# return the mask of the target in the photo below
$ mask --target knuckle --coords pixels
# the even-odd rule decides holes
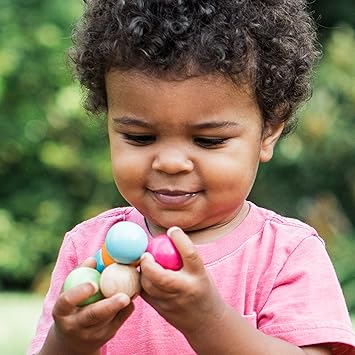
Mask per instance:
[[[72,334],[76,332],[77,331],[77,327],[75,326],[73,322],[68,322],[64,323],[62,327],[67,334]]]
[[[152,282],[145,277],[142,277],[141,280],[141,285],[144,290],[149,294],[153,292],[153,286]]]
[[[177,285],[176,283],[176,279],[172,278],[169,276],[166,276],[162,277],[159,283],[159,286],[162,288],[170,290],[175,289]]]
[[[196,250],[190,250],[185,256],[185,260],[190,263],[194,263],[192,264],[198,263],[200,262],[200,258]]]
[[[71,304],[71,300],[67,292],[63,292],[60,296],[60,301],[64,304]]]
[[[60,328],[62,333],[67,334],[73,334],[77,331],[77,327],[74,322],[67,318],[54,318],[56,325]]]
[[[86,317],[85,317],[87,321],[89,324],[93,324],[97,322],[98,321],[98,317],[96,312],[91,308],[89,308],[86,313]]]
[[[170,270],[165,270],[165,272],[160,275],[159,278],[155,278],[151,283],[152,283],[152,287],[156,287],[159,289],[170,289],[171,286],[175,283],[175,279],[172,278],[170,274]]]

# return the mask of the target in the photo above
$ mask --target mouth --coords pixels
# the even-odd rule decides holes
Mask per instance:
[[[197,196],[200,191],[190,191],[174,190],[162,189],[156,190],[152,190],[148,189],[152,194],[155,200],[164,205],[182,205],[187,203],[191,201]]]

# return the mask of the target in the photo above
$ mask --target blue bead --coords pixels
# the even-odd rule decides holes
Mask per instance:
[[[95,255],[96,263],[96,270],[100,272],[101,273],[105,268],[105,266],[102,259],[102,251],[101,249],[97,251]]]
[[[137,261],[146,250],[148,243],[148,238],[143,228],[136,224],[131,222],[123,221],[124,222],[119,222],[112,226],[108,232],[106,238],[105,243],[107,251],[112,258],[117,262],[124,264],[131,264]]]

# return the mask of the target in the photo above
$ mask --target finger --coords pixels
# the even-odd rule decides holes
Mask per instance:
[[[145,252],[141,257],[140,266],[141,271],[146,273],[148,274],[153,273],[160,273],[164,271],[165,270],[159,263],[155,262],[154,256],[150,253],[149,252]]]
[[[154,301],[157,300],[148,294],[150,293],[148,293],[143,289],[140,296],[141,296],[143,300],[149,304],[154,308],[154,303],[155,305]]]
[[[149,253],[144,253],[141,259],[141,284],[143,289],[150,294],[156,297],[160,297],[169,293],[175,293],[181,288],[181,284],[179,275],[176,271],[165,269],[159,264],[154,261],[154,257]]]
[[[77,266],[76,267],[76,268],[83,267],[88,267],[96,269],[96,259],[93,257],[89,257],[83,261],[83,263]],[[63,292],[64,283],[63,286],[61,290]]]
[[[85,327],[90,327],[98,324],[111,322],[115,317],[117,313],[121,311],[130,304],[131,300],[125,293],[119,293],[114,296],[100,301],[90,305],[86,307],[83,311],[78,314],[78,323]]]
[[[165,269],[159,264],[154,259],[153,255],[148,252],[145,252],[141,257],[140,267],[141,273],[141,283],[142,287],[146,286],[151,285],[154,283],[158,283],[162,278],[161,274],[164,274]]]
[[[203,262],[198,253],[196,248],[188,236],[178,227],[175,226],[168,229],[167,234],[172,240],[180,254],[183,262],[183,267],[186,271],[195,272],[201,271],[204,267]]]
[[[166,281],[165,280],[170,278],[172,277],[174,272],[171,270],[163,268],[159,263],[155,262],[153,255],[147,252],[142,255],[141,260],[140,269],[141,267],[141,278],[143,277],[147,278],[152,282],[155,284],[160,284],[164,285]]]
[[[95,294],[98,290],[98,285],[92,282],[93,283],[84,283],[74,287],[66,291],[61,293],[53,309],[53,316],[65,316],[69,315],[75,311],[77,306],[82,302],[91,296]]]
[[[93,257],[88,257],[88,258],[84,260],[84,262],[79,266],[81,267],[85,266],[86,267],[96,268],[96,259]]]
[[[124,308],[119,312],[116,315],[113,319],[112,322],[113,328],[116,329],[120,327],[129,317],[133,312],[135,308],[134,304],[132,301],[128,306]]]
[[[141,294],[142,299],[158,312],[161,310],[161,304],[158,297],[158,300],[156,297],[152,296],[148,293],[144,291]]]
[[[159,263],[155,262],[155,260],[152,254],[151,254],[147,252],[142,255],[141,260],[140,268],[141,272],[141,277],[145,277],[152,281],[154,283],[158,283],[164,278],[171,277],[173,272],[172,270],[166,269],[162,267]]]

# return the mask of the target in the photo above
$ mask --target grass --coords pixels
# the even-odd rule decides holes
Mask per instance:
[[[43,300],[42,296],[35,295],[27,293],[0,292],[0,343],[1,355],[24,355],[34,334],[40,314]]]

